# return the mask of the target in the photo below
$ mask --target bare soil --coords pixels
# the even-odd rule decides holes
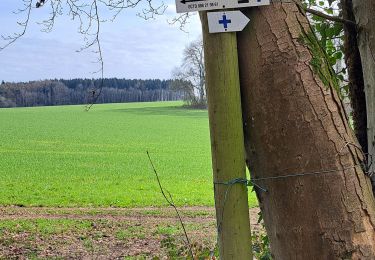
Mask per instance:
[[[184,233],[173,209],[169,208],[150,207],[146,208],[70,208],[22,207],[10,206],[8,207],[0,207],[0,259],[124,259],[185,259],[188,254]],[[195,254],[202,259],[208,259],[214,252],[216,244],[216,224],[214,207],[181,207],[180,211]],[[254,208],[249,211],[253,231],[259,231],[260,227],[257,223],[259,208]]]

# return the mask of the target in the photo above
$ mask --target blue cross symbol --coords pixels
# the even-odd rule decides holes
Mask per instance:
[[[231,23],[231,21],[229,18],[227,21],[227,18],[225,14],[222,16],[222,20],[219,20],[219,24],[223,24],[224,28],[227,29],[229,23]]]

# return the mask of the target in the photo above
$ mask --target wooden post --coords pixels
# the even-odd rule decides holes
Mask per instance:
[[[243,131],[238,63],[236,33],[224,33],[208,34],[207,12],[200,12],[203,34],[206,75],[206,82],[210,128],[212,157],[212,165],[213,169],[216,215],[218,230],[218,240],[220,259],[226,260],[233,259],[243,260],[252,259],[251,237],[248,205],[247,188],[244,183],[237,183],[230,185],[222,184],[239,178],[246,179]]]

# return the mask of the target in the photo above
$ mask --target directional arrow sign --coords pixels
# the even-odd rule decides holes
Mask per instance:
[[[177,13],[191,12],[194,11],[208,10],[223,9],[238,8],[254,6],[270,5],[270,0],[176,0],[176,9]]]
[[[249,18],[244,15],[241,11],[228,11],[224,12],[207,12],[209,31],[210,33],[233,32],[238,31],[242,31],[247,24],[250,20]]]

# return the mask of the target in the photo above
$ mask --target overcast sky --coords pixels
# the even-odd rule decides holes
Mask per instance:
[[[163,15],[154,20],[144,20],[136,16],[143,8],[126,10],[113,22],[108,22],[102,25],[100,35],[105,66],[104,71],[105,77],[132,78],[140,78],[144,79],[153,78],[165,79],[170,78],[172,69],[180,64],[184,47],[190,42],[198,38],[201,32],[198,14],[194,16],[186,27],[187,33],[181,31],[177,25],[171,25],[167,22],[176,16],[174,2],[167,0],[168,8]],[[42,8],[32,10],[31,21],[26,35],[10,46],[0,52],[0,80],[15,82],[56,78],[98,78],[100,74],[92,74],[100,68],[95,62],[97,55],[91,51],[77,52],[84,44],[83,38],[78,32],[77,22],[73,21],[66,15],[58,18],[53,32],[47,33],[39,31],[43,28],[37,23],[47,17],[50,10],[48,5]],[[0,0],[0,35],[8,35],[21,29],[17,25],[17,21],[23,17],[12,12],[22,5],[22,0]],[[110,14],[104,12],[102,16],[106,17]],[[6,42],[2,41],[1,46]]]

